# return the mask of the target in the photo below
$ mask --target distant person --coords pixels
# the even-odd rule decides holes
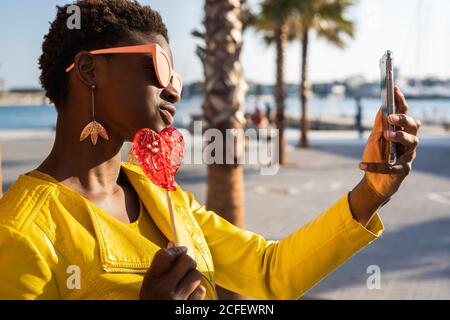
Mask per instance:
[[[362,98],[358,97],[356,99],[356,106],[357,108],[355,116],[355,125],[357,130],[359,134],[359,139],[363,139],[364,129],[362,122],[362,108],[361,99]]]
[[[266,111],[265,109],[266,118],[268,122],[269,126],[271,125],[273,121],[272,120],[272,112],[271,108],[270,103],[266,102],[265,105]]]
[[[259,107],[256,107],[252,115],[251,119],[254,126],[257,129],[267,128],[268,127],[268,123],[267,119],[265,115]]]
[[[248,129],[253,128],[252,118],[252,114],[249,112],[245,112],[244,116],[245,120],[245,129]]]
[[[253,126],[256,130],[256,135],[257,139],[260,139],[262,133],[262,136],[265,136],[265,132],[264,132],[259,129],[267,129],[268,127],[268,122],[264,112],[258,107],[256,107],[251,117],[253,125]]]

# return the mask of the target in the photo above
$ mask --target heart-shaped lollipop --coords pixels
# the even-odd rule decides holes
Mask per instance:
[[[176,127],[170,126],[165,128],[158,133],[148,128],[140,129],[135,135],[132,148],[132,153],[136,161],[143,170],[147,177],[155,184],[169,191],[176,191],[175,182],[175,176],[183,160],[185,152],[185,142],[182,134]]]

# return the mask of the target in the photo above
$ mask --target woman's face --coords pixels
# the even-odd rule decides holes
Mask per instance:
[[[158,82],[152,60],[151,54],[136,53],[138,54],[114,54],[101,58],[102,63],[97,64],[99,71],[95,74],[97,85],[95,92],[95,106],[96,117],[100,122],[104,121],[104,124],[126,141],[132,141],[135,133],[142,128],[150,128],[158,132],[170,124],[175,112],[174,104],[180,100],[180,94],[170,85],[164,89]],[[147,36],[139,35],[131,41],[120,43],[116,46],[124,46],[157,43],[167,53],[173,68],[173,60],[170,48],[164,37],[160,35],[151,35]]]

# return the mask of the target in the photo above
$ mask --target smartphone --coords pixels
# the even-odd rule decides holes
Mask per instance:
[[[380,60],[380,83],[381,91],[382,109],[387,125],[387,129],[391,131],[395,131],[395,126],[391,124],[387,121],[388,115],[396,113],[395,107],[394,90],[394,77],[393,58],[393,54],[391,50],[387,50],[384,54]],[[397,160],[397,156],[396,143],[391,141],[387,141],[384,148],[384,160],[390,164],[394,164]]]

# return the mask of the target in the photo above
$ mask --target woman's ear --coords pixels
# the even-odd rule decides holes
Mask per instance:
[[[81,51],[76,55],[74,60],[75,66],[74,70],[78,78],[85,84],[89,87],[92,87],[92,85],[96,85],[95,68],[95,60],[93,55],[87,51]]]

